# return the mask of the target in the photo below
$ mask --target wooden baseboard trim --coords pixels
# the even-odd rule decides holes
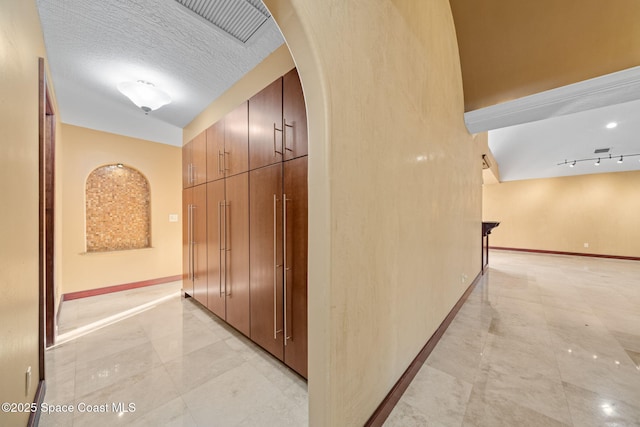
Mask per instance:
[[[402,375],[365,424],[365,427],[378,427],[382,426],[418,372],[429,356],[460,309],[482,277],[482,273],[479,273],[445,318],[438,328],[430,338]]]
[[[620,256],[616,255],[596,254],[558,251],[544,250],[532,249],[516,248],[504,247],[490,246],[489,249],[494,250],[516,251],[520,252],[539,253],[545,254],[564,255],[577,256],[588,257],[605,258],[612,259],[627,260],[640,261],[640,257]]]
[[[138,288],[182,280],[183,275],[175,275],[161,278],[129,283],[94,289],[63,294],[62,301],[67,301],[82,298],[116,292]]]
[[[33,403],[35,403],[37,408],[36,411],[30,412],[30,413],[27,425],[29,427],[33,427],[38,426],[40,418],[41,412],[42,403],[43,403],[46,390],[45,380],[40,380],[35,394]]]

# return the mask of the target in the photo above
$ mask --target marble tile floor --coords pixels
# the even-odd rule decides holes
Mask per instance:
[[[640,426],[640,262],[608,259],[491,251],[490,268],[462,308],[385,423],[387,427],[443,426]]]
[[[63,409],[60,405],[73,406],[74,413],[56,412],[41,414],[40,426],[254,426],[258,425],[297,426],[307,425],[308,410],[306,382],[254,344],[189,299],[180,296],[181,282],[171,283],[64,302],[61,311],[57,346],[46,352],[47,389],[44,401],[53,410]]]
[[[489,268],[384,425],[388,426],[640,426],[640,262],[590,258],[491,251]],[[40,426],[127,425],[220,426],[307,426],[307,384],[251,342],[188,299],[180,298],[180,282],[96,297],[65,302],[61,313],[60,336],[69,340],[47,352],[47,404],[135,404],[135,412],[42,414]]]

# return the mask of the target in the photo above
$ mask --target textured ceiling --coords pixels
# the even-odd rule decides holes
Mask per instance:
[[[54,88],[62,121],[66,123],[144,139],[176,145],[182,145],[182,128],[213,101],[284,42],[274,20],[270,17],[251,38],[243,45],[212,25],[199,19],[174,0],[37,0]],[[172,103],[146,115],[115,89],[118,82],[144,80],[153,83],[171,96]]]

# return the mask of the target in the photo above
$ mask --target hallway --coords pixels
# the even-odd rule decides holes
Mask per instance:
[[[640,425],[640,262],[494,251],[490,252],[490,268],[462,308],[385,424],[389,426],[563,426]],[[63,304],[60,322],[61,338],[68,337],[84,325],[121,313],[128,317],[60,345],[47,352],[47,404],[88,404],[135,403],[135,412],[42,414],[41,426],[129,425],[226,426],[302,426],[307,424],[306,383],[253,344],[179,294],[180,282],[67,302]]]

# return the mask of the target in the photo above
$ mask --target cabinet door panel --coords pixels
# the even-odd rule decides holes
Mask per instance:
[[[224,178],[224,168],[223,164],[224,148],[224,140],[225,124],[224,120],[220,120],[206,130],[206,143],[207,147],[206,151],[207,155],[206,169],[207,173],[207,182],[208,182]]]
[[[249,278],[249,178],[248,173],[242,173],[225,179],[226,217],[225,215],[226,224],[224,237],[226,258],[226,319],[228,323],[246,335],[250,335]]]
[[[307,122],[305,102],[303,93],[297,70],[293,69],[283,77],[283,104],[285,160],[287,160],[307,155],[308,150],[307,135]]]
[[[183,185],[182,188],[188,188],[193,186],[191,178],[191,146],[192,148],[191,141],[182,147],[182,181]]]
[[[193,185],[197,185],[204,184],[207,179],[207,171],[206,138],[206,132],[202,132],[197,137],[192,140],[191,145],[192,145],[191,150],[192,177]]]
[[[192,219],[193,225],[193,261],[194,265],[193,270],[193,296],[197,301],[206,306],[207,302],[207,239],[206,230],[207,224],[206,187],[204,184],[193,187]]]
[[[183,259],[183,290],[188,296],[193,296],[193,285],[191,271],[192,266],[191,259],[191,247],[190,242],[192,226],[191,225],[191,208],[193,197],[193,188],[184,188],[182,196],[182,237],[183,247],[182,251]]]
[[[285,327],[286,338],[284,362],[302,376],[307,378],[307,253],[308,231],[308,211],[307,156],[284,162],[284,192],[283,196],[286,200],[284,215],[285,245],[284,253],[285,261],[285,309],[286,316]]]
[[[251,170],[282,161],[282,78],[279,78],[249,100],[249,166]]]
[[[225,116],[224,157],[223,165],[227,177],[248,171],[249,167],[249,160],[248,153],[249,149],[248,142],[248,102],[244,102],[239,106]]]
[[[250,242],[251,336],[252,340],[274,355],[282,360],[283,356],[283,349],[282,286],[282,230],[281,226],[282,200],[282,164],[277,164],[250,172]]]
[[[207,307],[215,314],[224,319],[226,318],[224,283],[224,259],[225,255],[224,250],[223,236],[224,232],[224,201],[225,197],[224,186],[224,180],[217,180],[207,184],[207,283],[208,287],[207,298]]]

